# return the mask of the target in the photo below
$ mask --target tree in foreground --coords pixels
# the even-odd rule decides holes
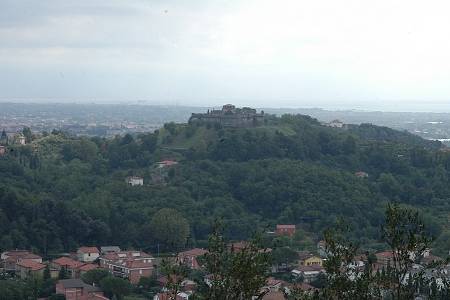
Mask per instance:
[[[223,300],[256,299],[261,299],[268,292],[262,290],[268,276],[270,267],[270,252],[266,249],[261,248],[257,238],[251,241],[242,247],[237,248],[227,245],[223,236],[223,231],[220,224],[216,224],[212,233],[209,238],[208,252],[205,256],[206,268],[209,274],[207,287],[200,299]]]
[[[415,261],[422,257],[425,251],[429,246],[431,242],[431,238],[426,233],[424,224],[420,217],[418,212],[407,208],[402,208],[396,204],[389,204],[386,210],[386,221],[382,229],[383,240],[390,246],[392,254],[392,265],[388,267],[386,274],[388,277],[386,281],[388,285],[383,287],[389,290],[393,299],[409,299],[413,298],[419,284],[424,281],[424,271],[412,275],[410,271]]]
[[[116,299],[121,300],[127,295],[131,292],[131,285],[129,281],[121,278],[111,276],[107,276],[100,281],[100,286],[107,296],[112,297],[110,298],[115,297]]]
[[[449,293],[447,280],[439,275],[439,265],[427,266],[417,272],[412,272],[413,264],[423,256],[425,250],[429,247],[431,240],[417,211],[401,207],[395,203],[387,206],[385,215],[386,219],[382,229],[383,240],[390,248],[393,257],[391,265],[379,272],[373,271],[373,255],[366,253],[368,260],[363,270],[360,270],[352,263],[357,253],[358,247],[346,238],[347,227],[340,225],[325,232],[326,249],[328,256],[324,266],[327,273],[327,286],[318,293],[313,294],[303,292],[299,290],[294,290],[288,295],[288,299],[298,300],[315,299],[334,299],[338,300],[363,299],[384,299],[401,300],[414,299],[415,294],[419,292],[428,296],[432,299],[447,299]],[[425,271],[428,266],[435,270],[435,277],[430,279],[425,276]],[[442,283],[438,289],[438,282]]]
[[[94,269],[88,271],[81,276],[81,279],[86,283],[92,285],[99,285],[102,279],[109,276],[109,272],[107,270],[103,269]]]

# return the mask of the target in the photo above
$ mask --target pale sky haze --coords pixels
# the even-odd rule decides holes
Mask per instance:
[[[450,111],[450,2],[437,0],[420,1],[412,0],[339,0],[246,0],[236,1],[214,0],[38,0],[0,0],[0,101],[105,102],[136,103],[139,99],[151,104],[170,104],[212,106],[227,102],[260,107],[312,107],[396,110]]]

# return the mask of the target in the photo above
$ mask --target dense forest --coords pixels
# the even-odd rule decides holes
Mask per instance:
[[[313,248],[318,240],[323,238],[323,231],[341,217],[352,226],[352,238],[365,249],[382,250],[387,246],[380,242],[379,230],[387,202],[399,203],[419,209],[424,217],[429,231],[435,238],[433,246],[436,253],[447,253],[450,248],[450,231],[448,227],[450,208],[450,153],[438,142],[427,141],[411,134],[369,124],[351,125],[341,128],[332,128],[321,125],[317,120],[303,115],[268,116],[263,126],[252,128],[223,128],[218,124],[167,124],[157,132],[147,134],[118,136],[113,139],[78,137],[59,132],[33,134],[26,130],[27,146],[9,145],[7,154],[0,158],[0,250],[15,248],[32,249],[46,256],[73,250],[80,245],[102,245],[111,244],[154,252],[159,248],[172,251],[185,247],[204,246],[214,220],[222,219],[228,237],[234,240],[246,239],[258,231],[271,231],[277,223],[296,224],[299,228],[296,238],[306,248]],[[156,217],[164,208],[174,209],[187,221],[189,239],[184,245],[166,244],[159,238]],[[125,181],[126,176],[140,176],[144,178],[144,186],[128,186]],[[170,167],[159,168],[156,163],[163,160],[174,160],[179,163]],[[355,176],[356,172],[364,172],[365,176]]]

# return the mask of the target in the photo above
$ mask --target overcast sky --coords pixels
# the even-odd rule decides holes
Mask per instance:
[[[211,106],[229,102],[260,107],[310,107],[403,110],[450,111],[450,2],[429,0],[354,0],[235,0],[160,0],[0,0],[0,101],[115,102],[135,103],[139,100],[145,100],[149,103]]]

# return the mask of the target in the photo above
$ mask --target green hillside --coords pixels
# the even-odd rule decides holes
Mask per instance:
[[[9,147],[8,155],[0,158],[0,250],[12,248],[34,248],[44,254],[71,250],[80,245],[116,244],[155,252],[157,243],[172,251],[173,246],[163,244],[154,233],[151,220],[163,208],[173,208],[188,220],[190,227],[188,246],[203,246],[215,218],[223,218],[228,237],[236,240],[249,237],[256,231],[272,230],[279,223],[296,224],[300,230],[295,240],[306,247],[314,247],[314,243],[322,238],[323,231],[341,217],[351,225],[354,239],[360,242],[363,248],[382,249],[378,235],[386,202],[396,202],[417,208],[423,213],[429,230],[436,238],[434,245],[437,253],[443,253],[450,249],[448,222],[450,214],[450,154],[442,149],[442,144],[424,140],[411,134],[366,124],[335,128],[326,127],[310,117],[286,115],[279,118],[268,116],[264,125],[253,128],[223,128],[218,125],[167,124],[157,132],[134,136],[128,135],[112,139],[94,138],[74,138],[58,132],[45,137],[35,136],[30,145]],[[125,178],[132,175],[144,177],[144,186],[131,187],[126,185]],[[168,159],[176,160],[178,164],[165,168],[157,168],[155,162]],[[355,172],[366,172],[367,178],[356,177]]]

